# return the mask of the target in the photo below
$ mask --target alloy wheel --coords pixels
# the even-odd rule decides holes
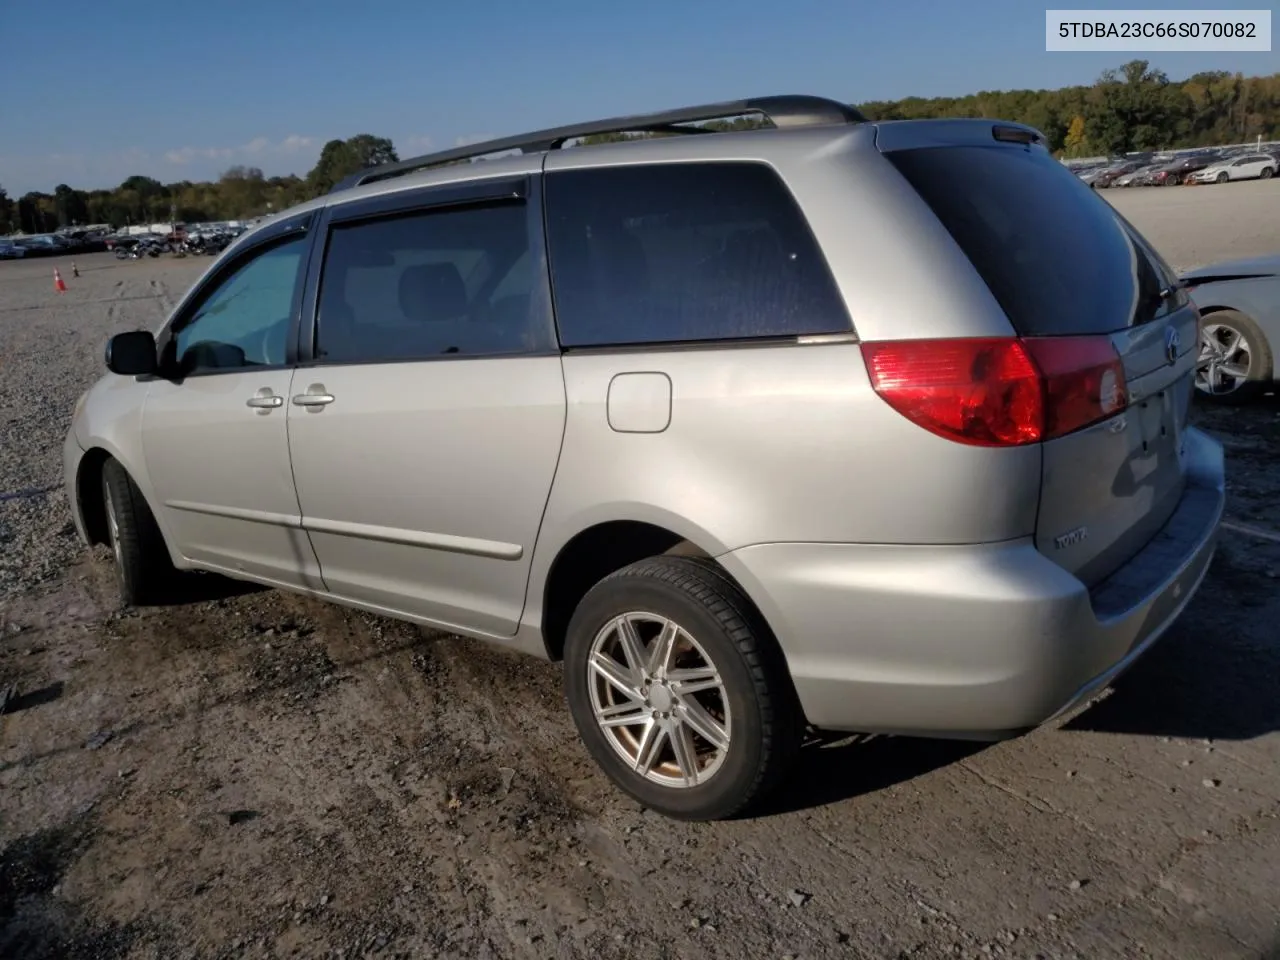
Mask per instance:
[[[592,710],[606,740],[636,774],[665,787],[690,788],[704,783],[717,774],[728,754],[732,725],[728,696],[720,672],[705,650],[690,633],[671,619],[646,612],[629,612],[613,618],[596,634],[588,658],[588,685]]]
[[[1250,343],[1241,331],[1230,325],[1206,323],[1201,330],[1200,345],[1195,384],[1197,389],[1205,393],[1219,396],[1233,393],[1246,383],[1252,363],[1252,349]]]

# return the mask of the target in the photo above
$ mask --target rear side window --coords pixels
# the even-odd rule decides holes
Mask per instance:
[[[542,352],[554,349],[554,337],[537,293],[544,291],[545,275],[533,267],[526,205],[512,203],[428,210],[337,224],[329,234],[319,295],[316,340],[317,358],[326,362],[351,363],[423,359],[446,356],[485,356]]]
[[[976,268],[1018,332],[1025,336],[1070,335],[1107,333],[1152,320],[1164,308],[1159,294],[1167,287],[1161,264],[1148,253],[1145,243],[1107,203],[1045,153],[997,146],[922,147],[885,154],[927,203]]]
[[[553,172],[546,177],[547,222],[551,273],[561,344],[574,347],[773,338],[849,331],[850,324],[826,262],[798,206],[773,169],[759,163],[719,162],[616,167]]]

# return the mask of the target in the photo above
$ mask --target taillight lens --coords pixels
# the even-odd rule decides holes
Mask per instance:
[[[982,446],[1014,446],[1050,440],[1110,417],[1128,405],[1122,363],[1108,337],[980,338],[863,343],[862,351],[873,388],[894,409],[924,428],[956,442]]]

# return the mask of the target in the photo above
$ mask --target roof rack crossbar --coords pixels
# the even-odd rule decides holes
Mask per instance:
[[[826,98],[804,95],[780,95],[686,107],[662,112],[613,118],[559,127],[481,142],[365,169],[349,176],[332,188],[334,193],[360,185],[406,174],[423,168],[473,159],[491,154],[518,150],[526,154],[561,148],[568,141],[588,136],[615,133],[653,133],[692,134],[710,132],[687,124],[754,114],[759,115],[779,128],[829,124],[853,124],[865,122],[865,117],[851,106]]]

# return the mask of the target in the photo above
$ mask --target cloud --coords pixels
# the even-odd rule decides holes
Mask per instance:
[[[234,152],[231,148],[196,148],[188,146],[179,149],[166,151],[163,156],[167,162],[178,165],[184,165],[198,159],[228,159],[233,156]]]
[[[121,182],[128,176],[142,171],[149,165],[155,165],[152,156],[144,149],[136,146],[93,153],[9,154],[0,157],[0,182],[12,198],[33,190],[51,193],[56,185],[63,183],[82,189],[113,186]]]
[[[431,152],[434,148],[433,139],[427,135],[414,135],[406,138],[396,144],[397,153],[403,156],[413,156]]]
[[[176,165],[185,165],[200,160],[228,161],[240,157],[256,157],[276,155],[294,155],[314,148],[317,141],[312,137],[292,134],[277,142],[261,136],[241,145],[233,147],[198,147],[186,146],[166,151],[163,156],[168,163]]]

